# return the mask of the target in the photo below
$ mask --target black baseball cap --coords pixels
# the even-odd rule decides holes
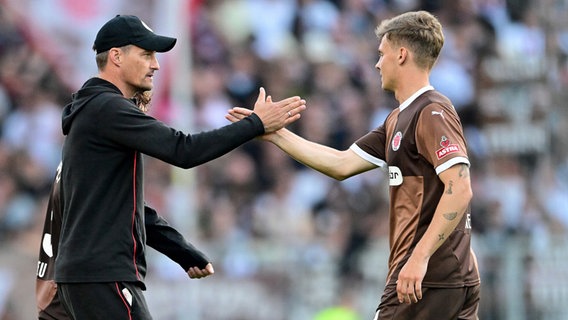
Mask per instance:
[[[93,47],[97,54],[103,52],[107,51],[115,47],[120,47],[132,44],[146,50],[160,52],[166,52],[172,49],[178,39],[164,36],[157,35],[141,20],[137,17],[132,15],[118,15],[102,26],[97,35]]]

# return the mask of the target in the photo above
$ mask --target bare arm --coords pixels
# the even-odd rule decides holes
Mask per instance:
[[[412,302],[416,302],[422,298],[421,284],[427,269],[428,262],[433,253],[443,244],[456,227],[461,220],[467,208],[472,197],[472,193],[468,166],[464,164],[457,164],[441,173],[439,177],[445,186],[444,192],[439,202],[432,220],[427,230],[416,246],[409,260],[401,270],[397,283],[397,289],[399,301],[408,303]]]
[[[284,128],[270,134],[265,134],[262,139],[271,142],[299,162],[332,178],[339,180],[343,180],[356,174],[376,168],[376,166],[360,157],[349,149],[341,151],[330,147],[307,140]],[[235,108],[230,110],[226,118],[230,121],[235,122],[250,114],[252,111],[244,108]]]
[[[269,140],[293,158],[299,162],[328,176],[338,180],[343,180],[359,173],[373,169],[375,166],[369,162],[363,159],[349,149],[341,151],[327,146],[309,141],[284,128],[271,135]]]

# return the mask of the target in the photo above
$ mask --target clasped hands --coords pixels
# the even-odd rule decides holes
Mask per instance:
[[[260,118],[264,126],[265,132],[266,134],[274,132],[296,121],[301,117],[300,113],[306,109],[306,101],[298,96],[289,97],[279,101],[273,102],[271,96],[266,94],[265,89],[261,87],[256,101],[253,110],[240,107],[236,107],[230,110],[226,117],[229,121],[234,122],[238,121],[254,113]]]

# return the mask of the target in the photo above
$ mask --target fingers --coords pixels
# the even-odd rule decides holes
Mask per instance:
[[[417,302],[422,299],[422,293],[421,282],[416,282],[415,285],[415,293],[417,300],[414,302]]]
[[[238,121],[241,120],[235,117],[230,114],[226,114],[228,115],[225,115],[225,119],[226,119],[231,122],[233,123]]]
[[[408,304],[415,303],[422,299],[421,284],[420,282],[413,283],[406,281],[397,281],[397,295],[399,303],[404,303]]]
[[[301,118],[301,114],[300,113],[306,109],[305,102],[305,100],[300,100],[288,105],[288,110],[286,113],[287,118],[285,121],[285,126],[286,126],[296,121]]]
[[[231,122],[235,122],[240,120],[254,112],[260,119],[264,125],[265,133],[272,133],[301,118],[299,114],[306,108],[306,101],[297,96],[287,98],[280,101],[273,101],[272,96],[266,94],[265,88],[260,88],[259,94],[256,101],[253,109],[247,112],[237,111],[239,109],[233,109],[224,117]]]
[[[214,274],[214,269],[211,263],[209,263],[208,265],[207,263],[206,270],[209,274]]]
[[[236,122],[243,119],[248,116],[250,116],[253,112],[252,110],[244,108],[239,107],[235,107],[235,108],[228,110],[228,114],[224,116],[226,117],[225,118],[231,122]]]
[[[291,119],[286,120],[287,124],[291,123],[301,118],[300,113],[306,109],[305,100],[301,99],[298,97],[288,98],[274,103],[279,106],[285,111],[286,111],[285,115]],[[228,114],[224,117],[231,122],[235,122],[241,120],[246,117],[251,115],[253,112],[253,110],[245,108],[239,107],[235,107],[228,110]],[[266,102],[271,103],[272,101],[271,95],[266,98]]]
[[[256,104],[264,102],[266,99],[266,93],[264,88],[262,87],[260,87],[259,92],[259,94],[255,103]]]
[[[198,268],[200,267],[191,267],[187,272],[190,278],[193,279],[199,279],[214,274],[214,269],[211,263],[210,263],[203,269]]]
[[[245,108],[240,107],[236,107],[234,108],[229,110],[229,113],[233,116],[238,118],[241,119],[245,117],[250,116],[253,112],[252,110]]]
[[[295,101],[295,102],[288,105],[286,109],[288,109],[287,112],[288,117],[295,117],[300,115],[300,113],[306,109],[305,100],[301,99],[302,100]],[[300,117],[296,118],[299,119],[299,118]]]

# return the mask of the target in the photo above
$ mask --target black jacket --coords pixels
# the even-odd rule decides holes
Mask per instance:
[[[38,259],[36,279],[36,300],[39,319],[57,319],[61,320],[72,319],[67,314],[58,296],[54,279],[54,263],[57,257],[62,215],[60,174],[61,164],[54,180],[46,211]],[[145,226],[147,237],[147,244],[175,261],[186,271],[191,267],[196,266],[203,268],[209,263],[208,258],[185,239],[179,232],[169,225],[166,220],[159,216],[155,210],[145,205],[144,209],[145,219]]]
[[[59,251],[55,266],[55,281],[60,282],[76,282],[143,281],[146,271],[145,251],[146,237],[144,214],[142,153],[179,167],[190,168],[221,156],[264,132],[264,126],[256,114],[240,121],[215,130],[191,135],[173,129],[139,110],[132,100],[125,98],[115,85],[99,78],[92,78],[74,95],[72,102],[63,109],[63,132],[66,136],[62,157],[62,176],[63,214]]]

